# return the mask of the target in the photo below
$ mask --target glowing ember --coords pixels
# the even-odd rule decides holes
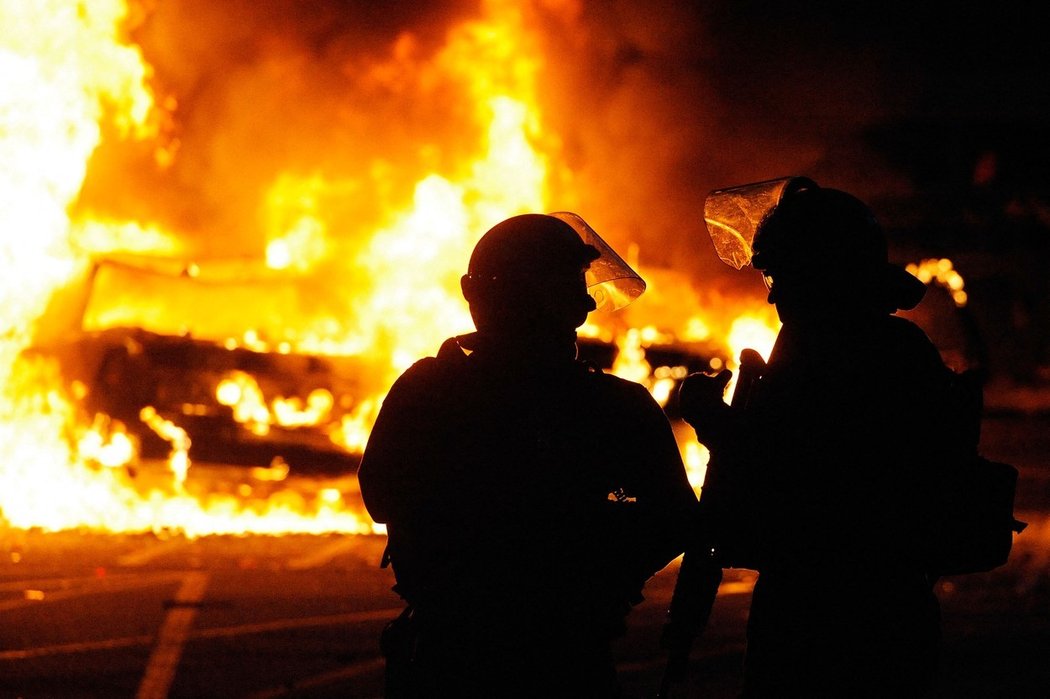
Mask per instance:
[[[908,264],[906,270],[927,285],[935,281],[949,292],[955,305],[960,308],[966,306],[968,298],[964,288],[964,281],[962,277],[954,268],[952,261],[946,258],[923,259],[921,262]]]

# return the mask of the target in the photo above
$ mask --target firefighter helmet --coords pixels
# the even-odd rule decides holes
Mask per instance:
[[[870,208],[856,197],[840,190],[812,186],[788,192],[766,215],[759,225],[754,240],[754,254],[750,263],[762,272],[768,283],[775,283],[778,275],[783,274],[797,279],[802,277],[844,282],[876,303],[891,310],[915,308],[925,293],[925,285],[905,270],[889,262],[886,235]]]
[[[483,293],[495,294],[523,300],[555,281],[577,276],[583,271],[587,288],[599,310],[615,310],[628,304],[644,291],[645,283],[581,217],[569,212],[558,212],[551,214],[524,214],[508,218],[487,231],[478,242],[470,258],[467,275],[463,278],[463,289],[469,301]]]

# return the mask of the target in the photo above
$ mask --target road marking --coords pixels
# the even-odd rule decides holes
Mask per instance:
[[[151,644],[154,640],[155,636],[135,636],[89,642],[63,644],[26,649],[0,651],[0,661],[11,660],[22,660],[56,655],[69,654],[93,651],[118,649]]]
[[[316,626],[363,623],[375,621],[389,621],[394,619],[403,611],[403,607],[380,609],[336,615],[320,616],[278,620],[231,627],[204,629],[195,633],[193,638],[214,638],[236,636]]]
[[[190,640],[200,639],[224,638],[317,626],[333,626],[393,620],[402,611],[403,607],[379,609],[332,615],[285,619],[228,627],[211,628],[194,631],[189,636]],[[0,651],[0,661],[11,660],[21,660],[33,658],[93,651],[116,649],[151,644],[158,638],[154,636],[141,635],[96,641],[62,644],[25,649]]]
[[[0,584],[0,592],[9,591],[19,591],[26,588],[47,590],[51,589],[68,590],[78,586],[90,584],[103,584],[120,585],[129,584],[125,581],[150,581],[155,582],[182,578],[182,573],[176,572],[145,573],[135,572],[133,573],[107,574],[103,578],[95,575],[63,578],[40,578],[13,580]]]
[[[208,574],[197,571],[187,573],[175,596],[173,605],[163,622],[155,645],[147,664],[146,671],[137,693],[136,699],[165,699],[176,671],[181,654],[198,610],[197,604],[203,599],[208,580]]]
[[[166,573],[140,574],[93,578],[65,579],[54,581],[18,581],[0,586],[0,591],[35,589],[43,591],[43,597],[39,599],[20,598],[0,601],[0,611],[8,611],[20,608],[65,600],[91,595],[104,594],[166,584],[183,577],[180,573]],[[48,583],[59,586],[57,590],[48,589]]]
[[[301,570],[318,567],[329,562],[337,556],[359,546],[360,542],[353,536],[344,536],[308,554],[292,559],[287,564],[287,568],[295,570]]]

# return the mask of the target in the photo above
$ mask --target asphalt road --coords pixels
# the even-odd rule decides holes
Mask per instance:
[[[268,536],[187,538],[0,530],[0,697],[247,697],[381,697],[382,664],[377,645],[378,632],[400,609],[389,572],[378,567],[384,541],[378,536]],[[1050,697],[1050,451],[1050,418],[1002,416],[986,420],[982,446],[986,455],[1019,465],[1018,516],[1030,526],[1016,541],[1010,563],[991,573],[943,579],[937,587],[943,605],[945,645],[941,697]],[[747,571],[728,571],[708,629],[695,645],[688,680],[675,688],[674,697],[735,697],[753,575]],[[628,633],[616,646],[621,678],[627,699],[654,697],[665,662],[657,641],[677,569],[674,563],[649,583],[646,601],[632,612]]]

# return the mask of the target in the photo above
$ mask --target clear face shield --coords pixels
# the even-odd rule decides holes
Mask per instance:
[[[599,253],[599,257],[591,262],[585,274],[588,292],[595,300],[598,311],[609,312],[625,307],[641,295],[646,289],[645,282],[581,217],[574,213],[561,211],[548,214],[570,225],[585,243],[594,247]]]
[[[817,186],[815,182],[805,177],[785,177],[711,191],[705,200],[704,211],[705,222],[717,253],[725,263],[737,269],[741,269],[750,263],[753,255],[753,242],[758,226],[769,212],[778,205],[785,194]],[[766,279],[767,286],[772,282]]]

